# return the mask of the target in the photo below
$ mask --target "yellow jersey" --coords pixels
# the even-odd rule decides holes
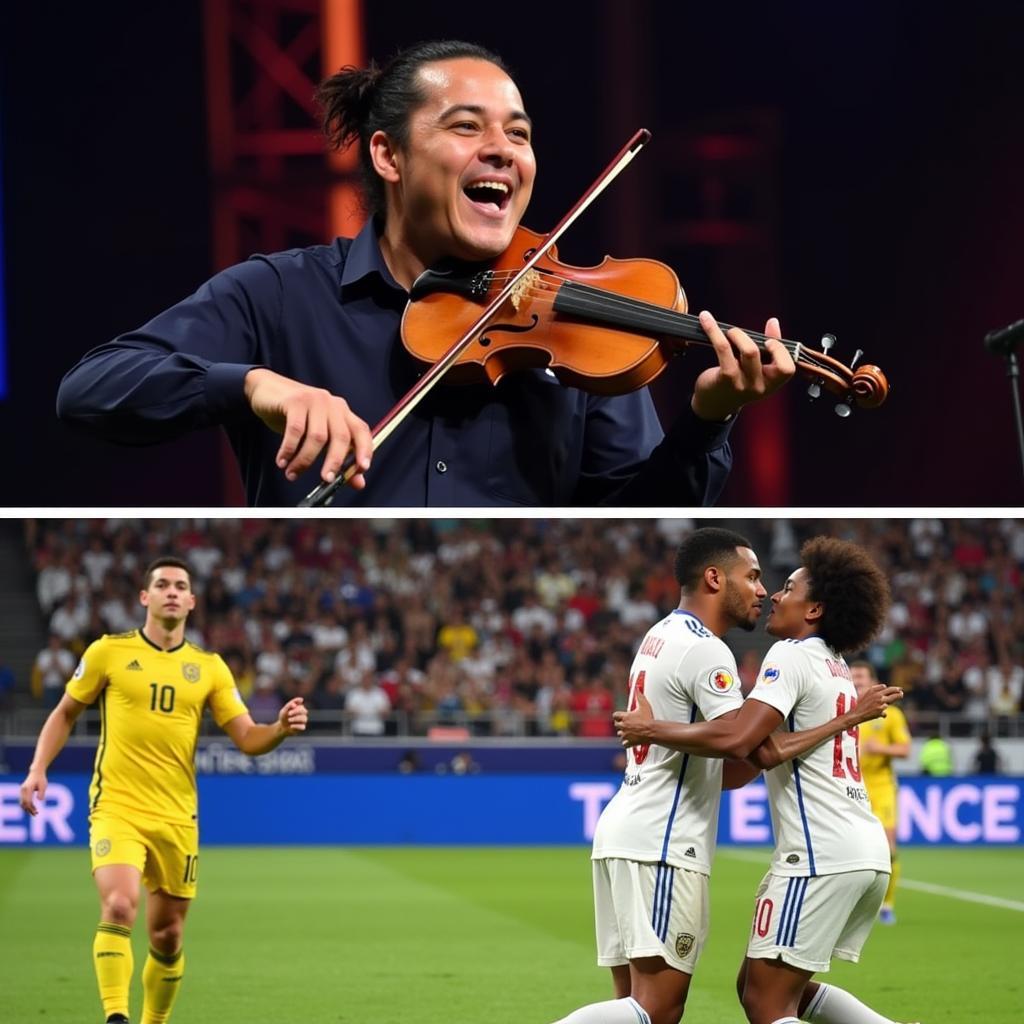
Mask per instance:
[[[906,719],[901,709],[895,706],[888,706],[885,718],[877,718],[859,725],[860,748],[859,753],[860,765],[865,785],[869,787],[878,784],[895,784],[895,775],[892,765],[893,758],[887,755],[864,752],[864,742],[871,740],[886,745],[909,743],[911,738]]]
[[[90,791],[90,811],[118,808],[174,823],[194,822],[197,808],[194,756],[204,708],[208,705],[219,727],[248,711],[221,656],[206,651],[186,641],[172,651],[163,651],[147,639],[140,629],[128,633],[102,636],[87,648],[65,690],[72,698],[87,705],[98,701],[101,718],[101,732]]]

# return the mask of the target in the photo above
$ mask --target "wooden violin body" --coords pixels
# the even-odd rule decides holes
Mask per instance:
[[[498,383],[507,373],[531,367],[550,368],[563,383],[600,395],[623,394],[649,384],[663,370],[672,356],[689,344],[711,344],[697,318],[687,314],[687,299],[673,270],[652,259],[605,259],[597,267],[581,268],[561,263],[553,246],[523,277],[446,370],[448,383]],[[433,366],[448,352],[451,338],[471,331],[492,299],[534,254],[544,237],[519,226],[507,251],[487,266],[456,264],[423,273],[416,281],[402,321],[402,340],[414,359]],[[877,366],[865,365],[854,371],[829,355],[785,340],[797,367],[823,387],[866,409],[882,404],[889,390],[886,378]],[[762,349],[767,337],[759,332],[746,332]]]

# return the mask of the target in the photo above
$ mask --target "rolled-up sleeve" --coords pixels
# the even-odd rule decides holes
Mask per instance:
[[[230,421],[249,412],[244,395],[244,378],[250,369],[264,365],[280,325],[282,287],[276,269],[266,260],[254,259],[219,273],[192,295],[142,326],[88,352],[63,378],[57,396],[57,416],[104,439],[126,444],[148,444],[171,439],[192,430]]]

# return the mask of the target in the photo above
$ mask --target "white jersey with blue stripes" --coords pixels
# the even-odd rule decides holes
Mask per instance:
[[[889,848],[883,827],[872,812],[859,767],[857,728],[839,734],[798,758],[765,773],[776,844],[770,872],[785,876],[812,876],[866,869],[891,871]],[[748,696],[774,707],[785,717],[780,729],[795,732],[821,725],[850,709],[856,702],[856,693],[846,661],[817,636],[801,640],[783,640],[774,644],[766,656],[756,683]]]
[[[715,848],[722,777],[722,760],[687,755],[656,745],[629,749],[623,783],[602,814],[595,832],[592,857],[596,860],[612,858],[669,865],[709,874]],[[652,707],[655,718],[683,722],[714,719],[743,705],[735,659],[728,647],[691,613],[677,610],[649,629],[634,659],[630,673],[629,706],[635,707],[637,690],[642,691]]]

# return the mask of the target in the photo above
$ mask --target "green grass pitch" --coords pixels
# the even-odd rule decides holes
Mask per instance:
[[[199,895],[190,913],[186,935],[187,972],[173,1024],[304,1021],[325,1024],[545,1024],[588,1002],[611,998],[607,972],[594,966],[588,850],[581,848],[207,848],[201,854]],[[859,965],[836,964],[828,976],[898,1021],[1018,1024],[1024,1014],[1020,959],[1024,929],[1024,856],[1020,849],[946,849],[903,850],[904,889],[899,893],[897,926],[875,928]],[[86,850],[0,850],[0,1021],[95,1022],[102,1020],[89,955],[97,913]],[[745,1021],[732,986],[747,934],[754,890],[767,862],[767,851],[722,849],[713,868],[711,936],[691,988],[685,1019],[706,1024]],[[146,947],[142,913],[134,937],[136,976],[132,1002],[134,1022],[142,1005],[138,979]],[[933,891],[928,886],[1002,899],[1008,905],[988,905]]]

